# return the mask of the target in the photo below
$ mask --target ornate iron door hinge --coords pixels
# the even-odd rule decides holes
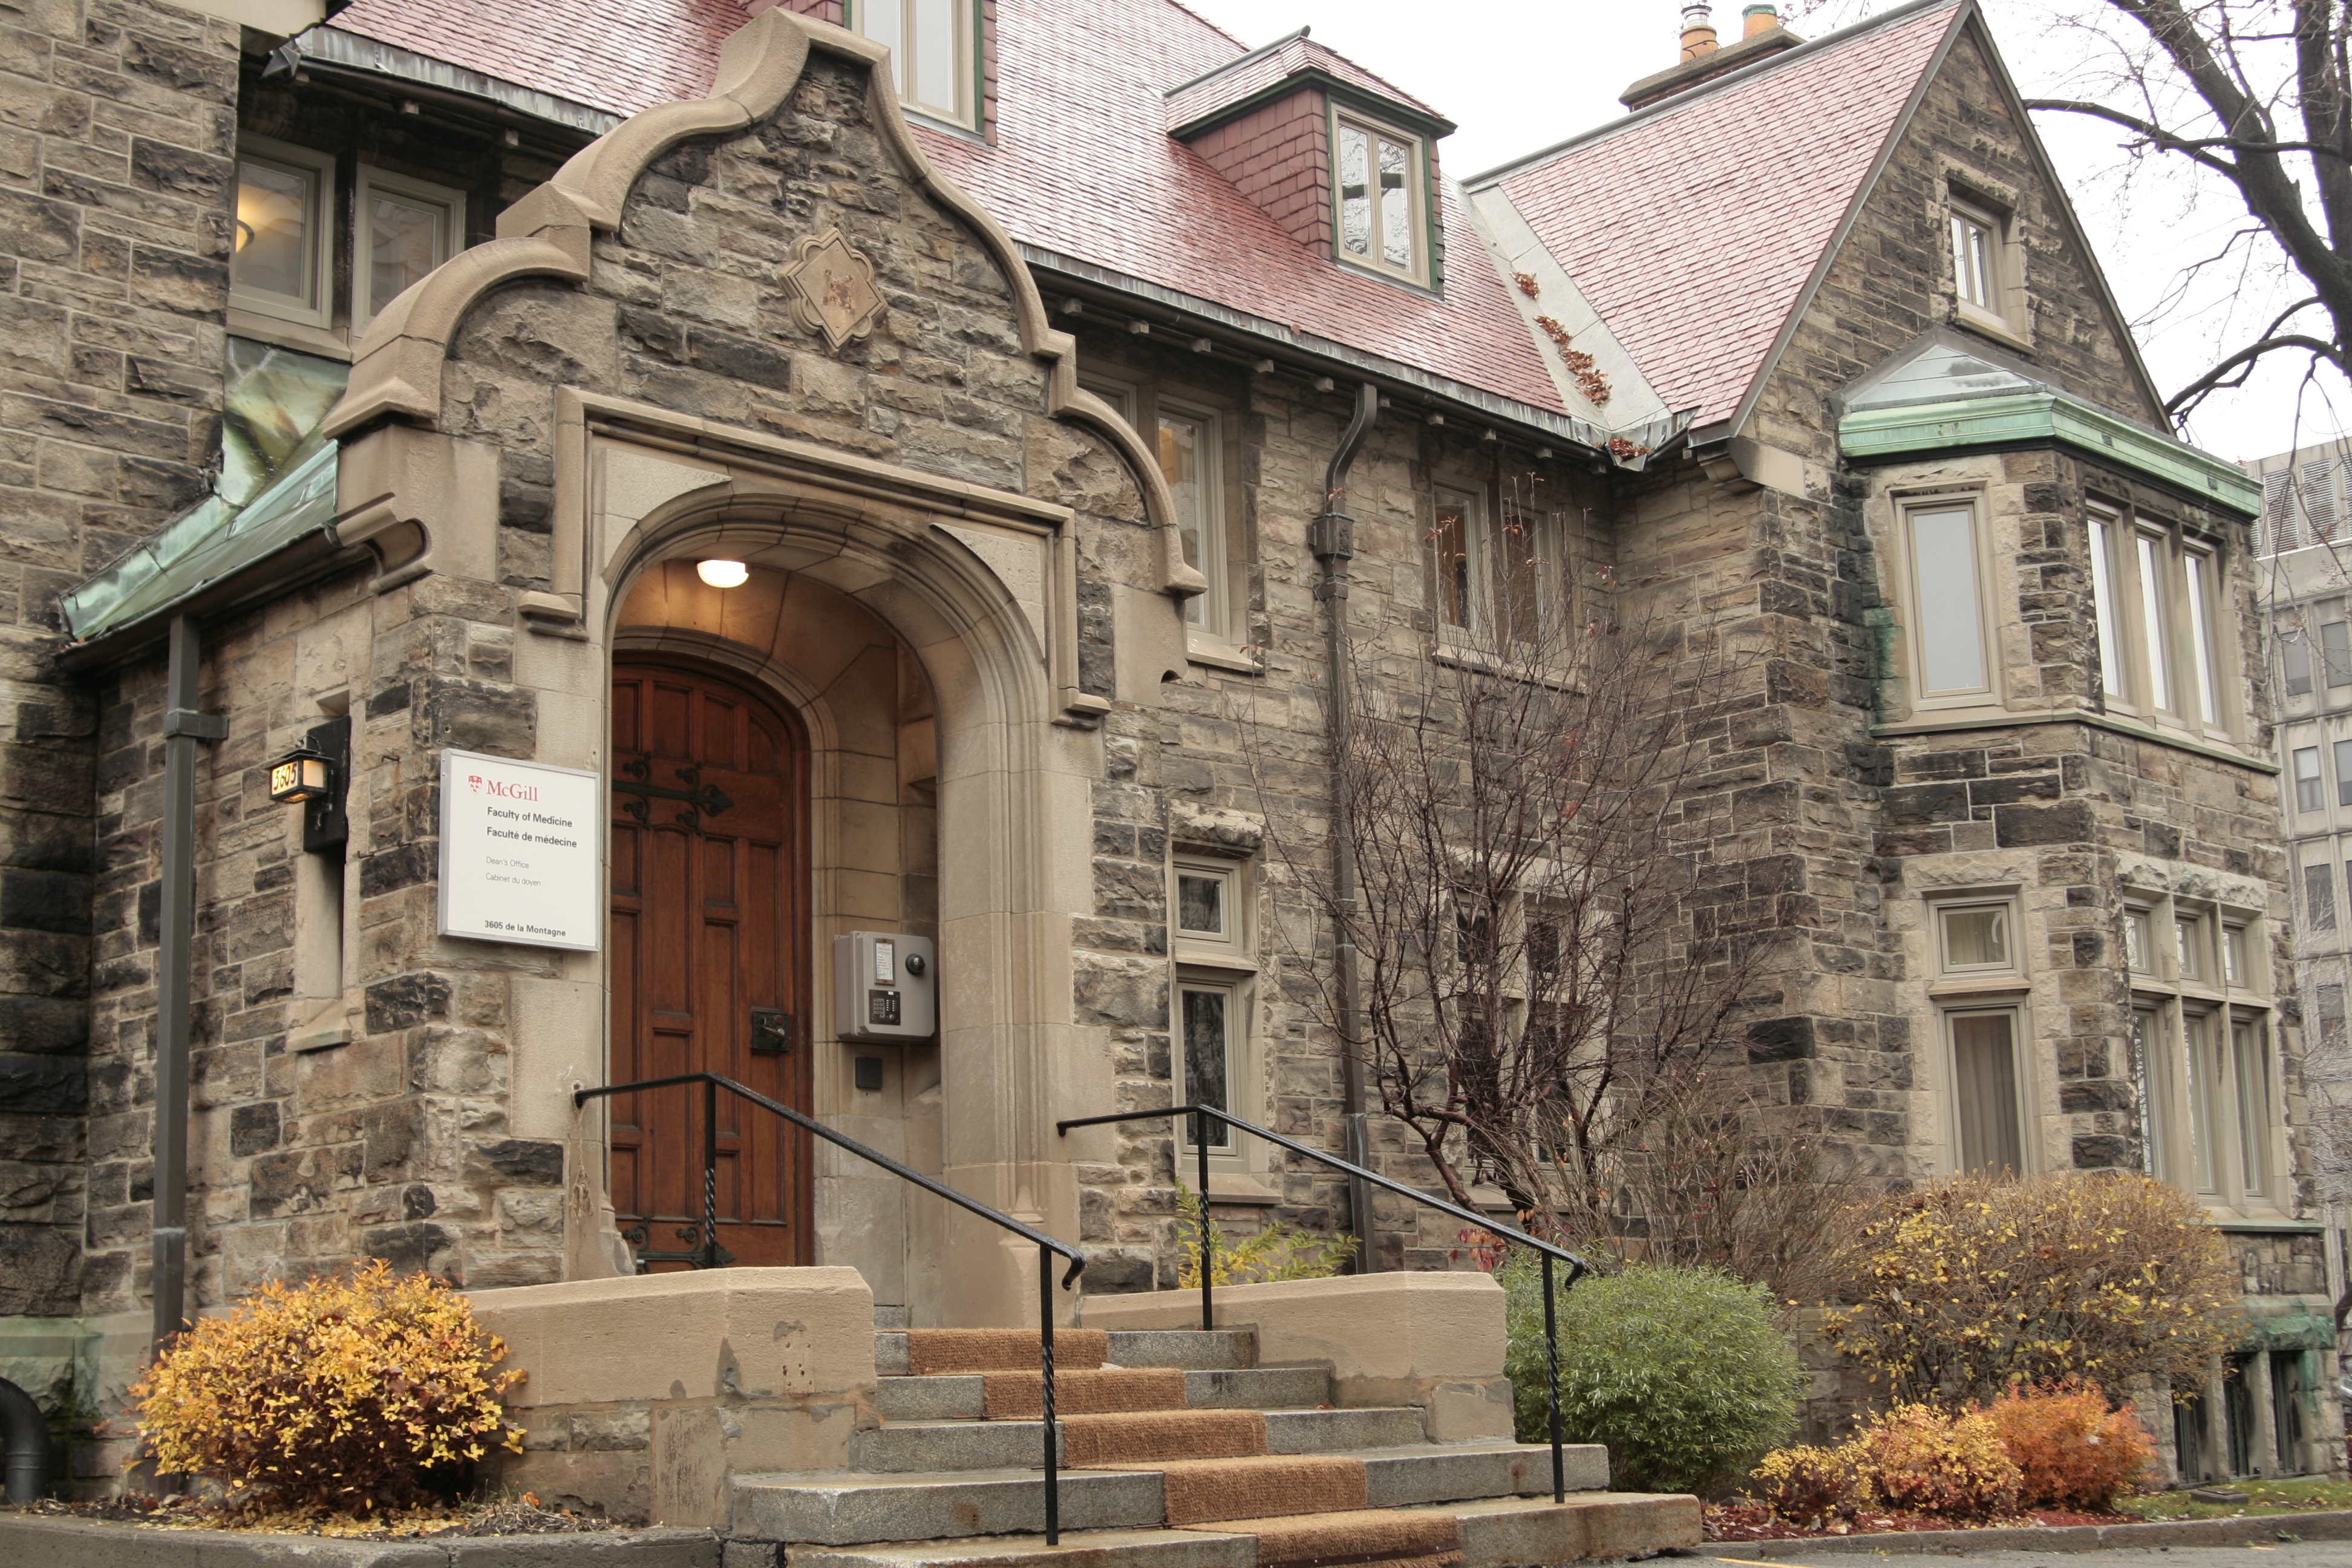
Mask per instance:
[[[615,794],[639,797],[624,803],[623,809],[642,824],[650,823],[650,797],[677,800],[686,803],[675,816],[676,824],[689,832],[698,830],[703,815],[719,816],[736,804],[714,784],[700,783],[698,764],[678,764],[673,771],[688,789],[650,784],[651,759],[641,757],[622,763],[618,772],[626,777],[614,779],[610,786]]]

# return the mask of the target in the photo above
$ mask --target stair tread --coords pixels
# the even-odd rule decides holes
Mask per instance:
[[[955,1486],[1014,1481],[1042,1481],[1042,1467],[897,1472],[877,1471],[766,1472],[739,1473],[732,1479],[738,1487],[789,1487],[824,1489],[879,1487]],[[1549,1444],[1524,1444],[1497,1439],[1454,1443],[1429,1443],[1338,1451],[1344,1456],[1364,1458],[1368,1463],[1498,1454],[1517,1456],[1549,1455]],[[1132,1461],[1118,1470],[1064,1468],[1057,1472],[1066,1487],[1076,1478],[1133,1474],[1159,1468],[1149,1461]],[[1566,1444],[1563,1450],[1572,1453],[1598,1448],[1599,1445]],[[972,1426],[969,1423],[938,1423],[944,1426]]]

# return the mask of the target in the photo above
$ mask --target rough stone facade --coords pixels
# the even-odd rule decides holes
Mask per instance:
[[[566,145],[467,143],[470,272],[541,247],[452,306],[427,376],[342,430],[345,522],[377,530],[378,554],[207,625],[202,704],[230,725],[200,762],[192,1307],[214,1308],[258,1280],[377,1255],[487,1289],[625,1268],[604,1194],[603,1125],[571,1093],[600,1079],[607,998],[596,957],[437,936],[438,755],[446,747],[604,772],[612,657],[653,647],[772,675],[840,768],[813,926],[936,935],[954,1010],[940,1043],[894,1051],[872,1089],[840,1041],[814,1031],[811,1110],[888,1153],[1089,1247],[1096,1291],[1172,1284],[1176,1171],[1167,1133],[1149,1125],[1061,1140],[1052,1120],[1165,1105],[1179,1088],[1171,1012],[1189,953],[1169,919],[1174,863],[1232,868],[1245,921],[1220,968],[1247,1021],[1231,1103],[1289,1136],[1339,1145],[1340,1063],[1306,970],[1329,939],[1265,852],[1268,813],[1313,817],[1328,798],[1313,519],[1353,399],[1322,374],[1133,327],[1037,268],[919,169],[858,50],[833,38],[746,125],[674,135],[592,221],[580,187],[542,183]],[[2134,1009],[2189,1004],[2122,963],[2125,908],[2231,910],[2261,928],[2285,916],[2243,519],[2052,447],[1860,467],[1839,455],[1840,395],[1955,315],[1944,203],[1957,187],[2014,211],[2033,366],[2060,390],[2157,424],[2116,320],[1971,31],[1963,30],[1739,432],[1718,430],[1635,471],[1389,410],[1352,467],[1353,636],[1388,658],[1424,659],[1435,629],[1434,488],[1532,497],[1565,528],[1568,576],[1754,658],[1696,733],[1710,757],[1681,827],[1710,869],[1693,928],[1771,927],[1747,1037],[1755,1079],[1878,1180],[1920,1180],[1956,1163],[1932,911],[1959,892],[2013,900],[2030,1166],[2139,1169],[2152,1160]],[[22,573],[9,643],[16,733],[5,755],[9,1196],[0,1316],[135,1321],[146,1283],[163,664],[152,652],[80,685],[54,669],[34,604],[93,569],[197,489],[214,403],[140,384],[138,334],[183,333],[170,363],[219,363],[231,106],[264,135],[320,122],[302,85],[236,74],[236,40],[212,23],[169,39],[112,30],[97,7],[42,53],[56,168],[110,156],[163,185],[135,226],[83,170],[15,195],[34,243],[14,276],[6,550]],[[2084,518],[2097,502],[2219,548],[2234,731],[2190,742],[2103,711]],[[856,1261],[884,1304],[920,1321],[1014,1321],[1028,1265],[828,1152],[818,1163],[820,1262]],[[1904,497],[1966,489],[1984,510],[1997,696],[1963,713],[1915,705],[1903,675],[1916,625],[1896,563]],[[1181,399],[1218,430],[1231,647],[1188,657],[1164,481],[1116,410],[1071,387],[1072,374]],[[349,853],[324,862],[265,793],[265,764],[326,716],[354,721]],[[1328,1173],[1237,1151],[1212,1173],[1221,1220],[1336,1224],[1346,1193]],[[2271,1148],[2278,1226],[2243,1233],[2250,1295],[2306,1316],[2317,1231],[2296,1227],[2291,1138]],[[832,231],[871,265],[880,308],[837,343],[809,324],[786,279],[804,244]],[[1453,1267],[1455,1227],[1384,1197],[1373,1211],[1381,1267]],[[2274,1033],[2280,1114],[2301,1120],[2284,969],[2218,998]],[[187,144],[105,120],[156,97],[163,42]],[[763,585],[722,603],[687,576],[704,548],[740,552]],[[68,102],[100,35],[135,83],[100,108]],[[459,155],[409,127],[385,132],[388,164],[450,175]],[[1374,1126],[1373,1157],[1400,1179],[1429,1180],[1398,1127]],[[419,304],[398,338],[362,344],[355,389],[406,343],[430,340]],[[136,1352],[121,1348],[77,1398],[103,1403]]]

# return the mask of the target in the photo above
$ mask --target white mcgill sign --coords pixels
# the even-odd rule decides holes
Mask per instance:
[[[445,749],[442,754],[438,931],[443,935],[584,951],[599,949],[605,910],[599,891],[601,779],[593,773]]]

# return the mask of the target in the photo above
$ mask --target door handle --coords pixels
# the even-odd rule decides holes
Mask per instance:
[[[751,1050],[757,1054],[783,1054],[789,1051],[791,1040],[792,1016],[789,1012],[780,1009],[755,1007],[750,1010]]]

